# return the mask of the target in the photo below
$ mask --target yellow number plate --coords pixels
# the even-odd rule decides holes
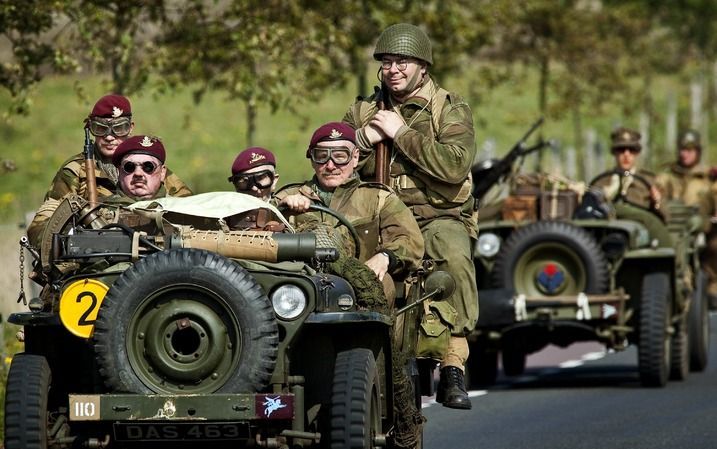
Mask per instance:
[[[101,282],[91,279],[84,279],[71,284],[64,290],[60,299],[60,318],[62,323],[71,333],[82,338],[89,338],[93,331],[99,308],[109,288]]]

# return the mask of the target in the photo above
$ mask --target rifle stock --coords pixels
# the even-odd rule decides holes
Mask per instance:
[[[525,142],[534,131],[542,125],[544,118],[540,117],[530,128],[525,134],[511,149],[505,157],[500,160],[483,176],[479,180],[474,180],[473,195],[478,201],[487,193],[489,189],[503,177],[511,172],[514,161],[519,158],[541,149],[550,144],[542,140],[532,147],[526,147]]]
[[[385,185],[389,185],[389,178],[390,166],[388,146],[384,139],[376,144],[375,149],[375,176],[374,180]],[[384,92],[383,83],[381,87],[378,91],[377,102],[378,110],[385,110],[385,104],[383,96]]]
[[[94,156],[94,146],[92,141],[90,138],[90,134],[89,129],[85,128],[85,141],[83,150],[85,159],[86,187],[86,198],[92,208],[98,204],[98,198],[95,169]]]

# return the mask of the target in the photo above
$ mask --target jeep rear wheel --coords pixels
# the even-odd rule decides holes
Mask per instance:
[[[142,393],[236,393],[257,391],[268,385],[277,357],[278,329],[271,304],[252,276],[243,268],[229,259],[207,251],[194,249],[179,249],[152,254],[125,271],[112,286],[101,306],[95,326],[94,340],[97,360],[106,384],[115,391]]]
[[[705,370],[708,362],[710,335],[710,325],[707,294],[706,289],[707,280],[704,271],[700,270],[696,276],[694,289],[692,299],[688,313],[688,328],[689,352],[690,370],[700,372]]]
[[[330,424],[330,448],[335,449],[366,449],[376,447],[374,440],[377,435],[381,434],[381,405],[376,362],[373,353],[367,349],[358,348],[345,351],[338,354],[335,363],[334,376],[331,401]]]
[[[608,284],[607,262],[600,248],[593,237],[586,231],[568,223],[553,221],[540,221],[520,228],[512,233],[497,256],[492,275],[493,286],[513,289],[519,294],[544,296],[575,295],[581,292],[588,293],[602,293],[607,290]]]
[[[5,404],[5,448],[10,449],[46,449],[48,445],[48,398],[51,380],[51,370],[45,358],[39,355],[21,353],[14,356],[9,371],[7,380]]]
[[[640,301],[639,324],[638,366],[641,383],[645,386],[663,387],[667,382],[671,362],[670,350],[670,335],[668,331],[671,305],[670,300],[670,279],[668,273],[657,272],[644,275],[642,282],[642,289]]]

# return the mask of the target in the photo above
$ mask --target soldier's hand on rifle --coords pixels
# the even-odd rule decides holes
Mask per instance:
[[[394,139],[397,132],[404,124],[403,120],[395,111],[379,110],[369,123],[369,124],[379,129],[385,134],[387,138]]]
[[[376,254],[365,262],[365,265],[369,267],[377,276],[379,280],[383,280],[384,275],[387,273],[389,265],[390,259],[385,253],[381,252]]]
[[[374,126],[367,125],[363,128],[365,133],[365,134],[369,141],[372,146],[386,139],[387,137],[382,130]]]
[[[312,201],[308,198],[300,194],[294,194],[286,197],[281,200],[278,205],[287,207],[291,212],[296,213],[303,213],[308,211]]]
[[[660,191],[657,187],[653,185],[650,189],[650,195],[655,209],[659,209],[660,207],[662,195]]]

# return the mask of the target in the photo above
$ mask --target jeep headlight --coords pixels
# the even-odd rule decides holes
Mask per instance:
[[[272,292],[270,299],[276,315],[283,319],[289,320],[297,317],[303,313],[307,304],[307,298],[303,290],[295,285],[288,284],[281,286]]]
[[[476,250],[477,254],[483,257],[487,258],[491,258],[495,256],[500,249],[501,242],[499,237],[495,234],[491,233],[487,233],[483,234],[480,234],[476,244]]]

